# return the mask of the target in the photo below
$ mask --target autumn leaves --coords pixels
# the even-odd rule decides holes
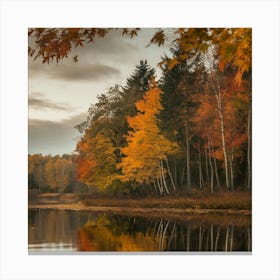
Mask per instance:
[[[155,184],[161,193],[165,192],[169,193],[168,187],[165,179],[166,169],[162,163],[167,161],[167,154],[175,153],[179,148],[177,144],[167,139],[159,130],[157,116],[162,108],[160,101],[160,96],[162,92],[159,88],[152,75],[149,84],[149,90],[143,93],[143,98],[133,104],[137,109],[137,113],[132,116],[124,116],[129,127],[125,136],[123,134],[125,145],[117,146],[112,136],[112,129],[108,132],[104,127],[93,136],[90,128],[86,130],[83,137],[76,147],[79,152],[79,156],[77,162],[78,166],[77,173],[79,180],[89,185],[97,187],[100,190],[106,190],[114,185],[127,184],[131,186],[139,184]],[[112,138],[105,136],[111,134]]]
[[[125,155],[120,165],[123,174],[122,178],[126,181],[134,180],[138,183],[147,183],[156,185],[156,180],[160,193],[163,193],[164,188],[167,193],[169,188],[166,186],[165,175],[166,170],[163,166],[163,161],[167,161],[167,154],[175,153],[178,148],[177,144],[167,139],[159,130],[157,116],[162,108],[160,101],[160,96],[162,92],[158,87],[153,78],[150,86],[150,90],[146,92],[142,100],[135,103],[138,112],[136,116],[126,118],[131,129],[126,139],[129,145],[120,151]]]

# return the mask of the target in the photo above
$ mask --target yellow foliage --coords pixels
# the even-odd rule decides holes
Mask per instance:
[[[105,189],[111,185],[113,181],[119,179],[119,175],[116,171],[116,161],[114,153],[115,149],[110,139],[106,138],[101,132],[94,137],[90,137],[89,133],[86,133],[83,139],[78,145],[78,149],[80,153],[80,157],[78,161],[78,169],[77,171],[79,179],[83,182],[91,186],[95,186],[99,189]]]
[[[123,175],[122,180],[127,181],[134,180],[140,183],[145,182],[149,182],[159,174],[159,161],[166,159],[167,154],[174,153],[178,148],[177,144],[170,141],[160,133],[157,123],[157,116],[162,108],[160,101],[161,90],[154,84],[146,93],[142,99],[135,104],[139,113],[135,116],[126,118],[132,130],[127,137],[128,146],[122,149],[121,152],[127,156],[123,159],[121,165]]]

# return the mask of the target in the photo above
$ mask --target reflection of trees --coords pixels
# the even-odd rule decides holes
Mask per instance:
[[[155,238],[159,246],[159,251],[247,251],[251,251],[251,241],[250,237],[251,227],[236,227],[232,225],[220,226],[212,224],[208,225],[196,225],[189,223],[182,223],[160,220],[160,222],[154,227],[155,229],[151,231],[151,235]]]
[[[157,250],[155,241],[147,234],[140,232],[130,233],[128,227],[127,221],[120,225],[119,223],[119,219],[110,219],[101,215],[95,222],[88,222],[83,228],[79,230],[78,234],[79,240],[79,250],[82,251],[155,251]]]
[[[36,210],[29,210],[29,230],[28,235],[30,244],[55,243],[60,243],[67,244],[81,251],[214,251],[251,251],[251,228],[250,223],[239,226],[239,224],[230,220],[226,222],[214,221],[197,220],[185,221],[181,220],[151,219],[140,217],[126,217],[119,215],[108,215],[82,211],[80,212],[75,211],[49,210],[38,209]]]
[[[28,223],[29,227],[28,232],[29,243],[33,244],[46,243],[60,243],[60,242],[72,244],[72,243],[76,244],[76,229],[84,225],[89,218],[87,213],[81,214],[71,211],[57,210],[53,210],[37,209],[35,210],[29,210]]]
[[[79,230],[79,249],[82,251],[251,251],[251,227],[245,226],[239,227],[231,224],[227,225],[203,224],[196,224],[189,222],[182,222],[166,220],[162,219],[158,220],[149,220],[142,218],[124,218],[120,216],[113,216],[109,217],[101,216],[94,222],[89,222],[83,228]]]

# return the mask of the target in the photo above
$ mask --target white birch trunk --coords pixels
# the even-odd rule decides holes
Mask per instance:
[[[234,150],[233,145],[231,150],[230,165],[230,173],[231,177],[230,175],[231,181],[231,189],[233,192],[234,188],[234,175],[233,164],[234,154]]]
[[[165,161],[166,161],[167,169],[171,183],[174,191],[176,191],[176,187],[174,183],[174,182],[170,169],[168,161],[168,158],[166,158]]]
[[[163,193],[163,187],[162,187],[160,178],[156,178],[157,183],[159,191],[160,191],[160,195],[164,194]]]
[[[224,158],[225,175],[226,181],[226,187],[229,191],[229,178],[228,163],[228,159],[226,146],[225,135],[225,128],[223,112],[223,97],[220,88],[219,80],[216,76],[214,79],[213,75],[214,69],[210,72],[210,81],[212,85],[212,88],[216,98],[217,104],[218,113],[220,122],[221,135],[222,141],[222,146]],[[210,63],[209,60],[209,56],[208,59],[208,63]]]
[[[163,185],[168,195],[170,193],[167,186],[164,174],[163,164],[161,160],[160,161],[161,175],[162,177]]]

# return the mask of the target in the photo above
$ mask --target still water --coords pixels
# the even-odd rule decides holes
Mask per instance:
[[[250,219],[233,219],[229,217],[220,218],[207,216],[207,219],[201,218],[196,220],[192,219],[187,221],[180,219],[159,219],[139,217],[132,217],[115,214],[109,214],[84,211],[56,210],[38,209],[29,209],[28,226],[29,251],[50,252],[84,251],[99,252],[114,252],[119,251],[130,252],[189,251],[251,251],[251,228]]]

